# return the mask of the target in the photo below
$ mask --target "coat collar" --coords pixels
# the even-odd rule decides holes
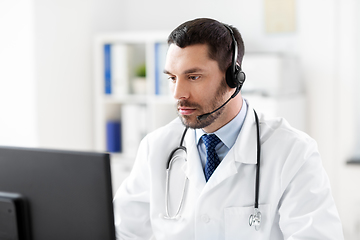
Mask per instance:
[[[232,149],[234,152],[234,161],[247,164],[257,164],[257,132],[256,125],[255,116],[253,108],[249,104],[249,108],[241,131]]]

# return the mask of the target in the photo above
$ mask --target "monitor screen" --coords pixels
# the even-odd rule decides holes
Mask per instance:
[[[1,239],[64,240],[115,240],[115,235],[110,166],[110,159],[107,153],[98,153],[52,150],[6,147],[0,147],[0,233]],[[17,221],[14,217],[9,215],[16,211]],[[18,237],[16,233],[16,228],[12,222],[17,223]]]

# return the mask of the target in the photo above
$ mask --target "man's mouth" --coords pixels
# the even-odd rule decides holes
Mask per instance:
[[[196,110],[196,108],[186,107],[178,107],[178,110],[179,114],[184,115],[189,115],[193,114]]]

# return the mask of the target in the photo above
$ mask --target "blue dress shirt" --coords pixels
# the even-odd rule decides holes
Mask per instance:
[[[247,102],[243,99],[242,107],[240,111],[235,118],[225,125],[213,133],[222,141],[216,146],[215,149],[221,162],[234,144],[241,130],[242,126],[244,122],[247,111]],[[204,143],[200,137],[204,134],[208,134],[202,129],[195,129],[195,138],[203,169],[205,167],[206,159],[206,148]]]

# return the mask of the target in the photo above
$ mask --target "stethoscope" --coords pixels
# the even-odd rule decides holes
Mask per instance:
[[[165,208],[166,214],[162,215],[164,219],[171,220],[178,220],[181,218],[180,214],[182,206],[183,206],[184,198],[186,194],[187,184],[188,179],[185,176],[183,191],[182,189],[182,194],[179,205],[176,212],[173,216],[170,216],[169,211],[169,185],[170,173],[171,169],[174,164],[179,158],[173,156],[179,151],[184,151],[186,155],[186,148],[183,143],[188,127],[186,127],[182,135],[179,147],[175,148],[170,154],[168,160],[166,170],[166,179],[165,186],[166,184],[165,193]],[[254,111],[257,133],[257,157],[255,187],[255,196],[254,209],[254,213],[250,215],[249,220],[249,225],[254,227],[257,232],[260,228],[262,215],[258,207],[259,191],[260,166],[260,158],[261,150],[260,137],[259,122],[257,114],[255,110]]]

